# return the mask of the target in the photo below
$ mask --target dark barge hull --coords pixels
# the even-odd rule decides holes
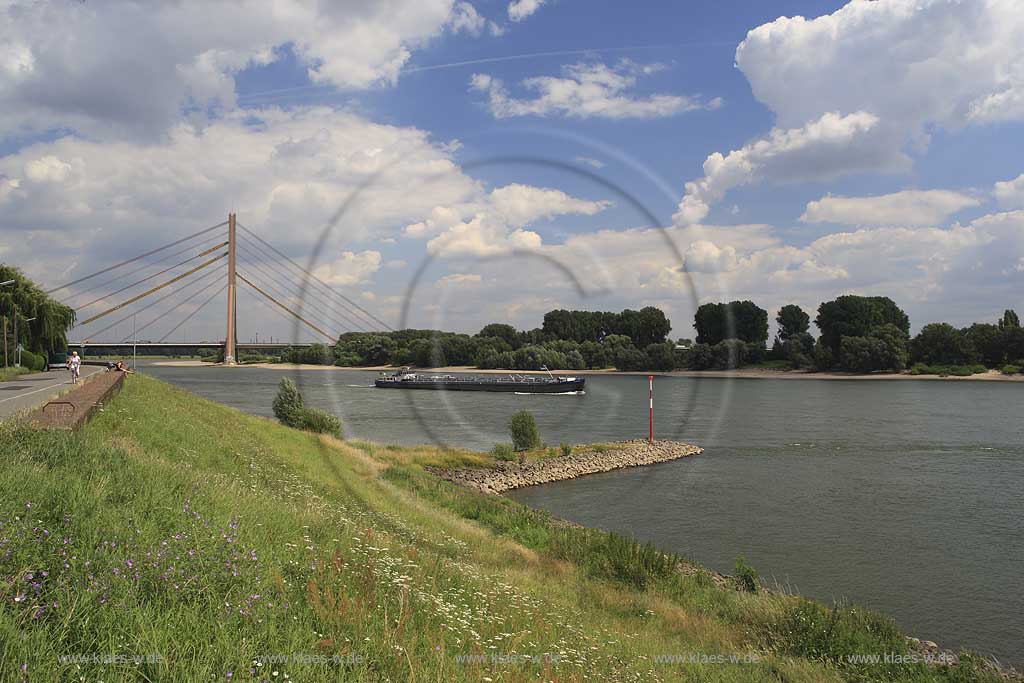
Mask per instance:
[[[380,388],[413,389],[420,390],[475,391],[514,393],[568,393],[584,391],[585,379],[581,378],[570,381],[556,382],[471,381],[463,380],[447,381],[443,380],[431,381],[421,381],[413,380],[397,381],[382,379],[375,380],[375,387]]]

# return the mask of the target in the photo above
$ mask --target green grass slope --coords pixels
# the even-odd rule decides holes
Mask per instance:
[[[956,668],[908,664],[850,665],[843,654],[906,653],[906,642],[887,619],[852,608],[831,609],[797,598],[719,588],[706,571],[676,572],[673,560],[621,537],[563,525],[510,501],[471,494],[423,473],[419,463],[473,461],[481,456],[426,448],[408,449],[326,440],[235,411],[142,376],[131,376],[122,394],[79,434],[41,432],[7,424],[0,430],[0,681],[730,681],[996,681],[968,658]]]

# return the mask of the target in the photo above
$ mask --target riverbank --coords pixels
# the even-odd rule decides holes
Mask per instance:
[[[908,373],[882,373],[862,374],[835,372],[813,372],[801,370],[783,370],[763,368],[742,368],[734,370],[705,370],[701,371],[679,370],[666,372],[630,371],[620,371],[613,369],[587,370],[560,370],[553,373],[559,375],[612,375],[674,377],[752,379],[891,381],[993,381],[1024,382],[1024,374],[1004,375],[997,370],[993,370],[968,376],[960,376],[929,374],[912,375]],[[280,363],[255,363],[235,366],[241,368],[256,368],[276,370],[308,370],[327,371],[336,370],[394,372],[397,368],[389,366],[372,366],[360,367]],[[436,368],[422,369],[421,372],[438,374],[451,373],[493,374],[541,374],[543,371],[519,371],[503,369],[481,369],[470,366],[447,366]],[[201,361],[179,360],[175,361],[159,361],[152,364],[170,367],[196,367],[205,366],[217,367],[221,365]]]
[[[433,476],[425,468],[494,467],[491,456],[462,450],[338,441],[284,428],[270,420],[249,416],[144,376],[132,375],[121,394],[77,434],[3,425],[0,441],[0,509],[6,552],[0,554],[0,636],[7,645],[0,661],[0,680],[110,679],[109,665],[88,658],[95,653],[124,655],[117,675],[174,681],[209,680],[524,680],[779,681],[1002,681],[1002,677],[969,655],[955,667],[925,665],[918,649],[885,617],[861,609],[835,608],[776,592],[747,592],[692,563],[613,534],[566,524],[500,496],[478,494]],[[846,657],[858,653],[896,654],[900,663],[866,664]]]
[[[520,463],[514,462],[500,462],[490,468],[469,468],[451,469],[426,466],[426,470],[438,477],[481,493],[494,494],[523,487],[555,482],[618,469],[661,463],[702,453],[703,449],[694,445],[671,441],[659,441],[633,440],[596,446],[577,447],[572,454]]]

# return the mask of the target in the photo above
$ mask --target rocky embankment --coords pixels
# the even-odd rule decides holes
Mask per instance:
[[[428,467],[428,471],[440,477],[471,489],[490,494],[495,494],[512,489],[574,478],[581,476],[623,468],[659,463],[702,453],[703,449],[694,445],[671,441],[659,441],[633,440],[611,444],[608,448],[601,451],[590,449],[564,456],[549,458],[525,463],[499,462],[495,468],[481,468],[447,469]]]

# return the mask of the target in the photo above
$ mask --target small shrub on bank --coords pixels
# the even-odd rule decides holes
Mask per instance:
[[[304,408],[300,414],[300,429],[317,433],[329,434],[340,439],[343,436],[340,421],[336,416],[316,408]]]
[[[758,592],[760,584],[759,577],[755,569],[746,563],[742,555],[736,558],[734,566],[734,577],[741,589],[747,592],[755,593]]]
[[[563,457],[567,457],[571,455],[573,449],[571,445],[564,442],[560,444],[560,452]]]
[[[503,443],[496,444],[492,450],[492,454],[497,460],[506,461],[513,461],[516,459],[515,450],[511,444]]]
[[[317,433],[323,433],[342,438],[341,424],[337,417],[319,409],[305,407],[302,397],[293,381],[286,377],[281,380],[278,390],[273,402],[273,413],[282,424],[294,428]]]
[[[519,411],[510,418],[508,426],[514,447],[518,451],[529,450],[540,446],[541,442],[535,420],[532,414],[527,411]]]
[[[1002,374],[1007,375],[1019,374],[1021,371],[1021,367],[1013,364],[1009,364],[1004,366],[1001,370]]]
[[[917,363],[912,366],[909,372],[912,375],[928,375],[951,376],[964,377],[987,372],[987,368],[983,365],[979,364],[963,365],[927,365],[923,363]]]

